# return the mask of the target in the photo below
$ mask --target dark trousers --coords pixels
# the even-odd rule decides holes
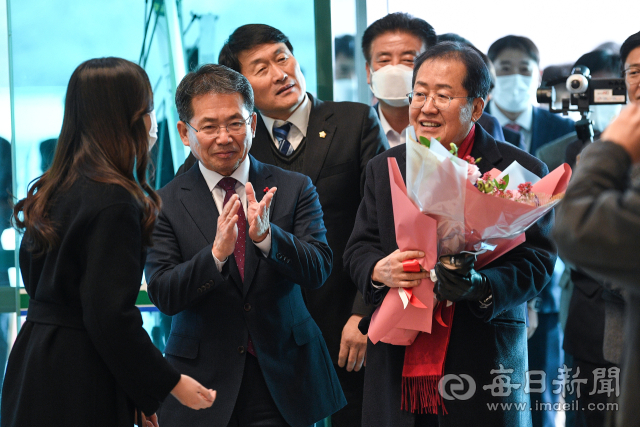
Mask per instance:
[[[551,382],[558,379],[558,369],[563,367],[563,353],[561,348],[562,334],[559,324],[558,313],[538,313],[538,326],[534,334],[528,341],[528,353],[529,371],[541,370],[546,373],[546,390],[542,393],[530,393],[532,412],[532,427],[555,427],[556,410],[539,409],[544,407],[543,402],[553,404],[559,402],[560,395],[552,392],[559,387]]]
[[[334,365],[340,383],[347,401],[347,405],[331,416],[331,427],[360,427],[362,424],[362,409],[363,397],[364,375],[365,370],[364,366],[360,371],[347,372],[345,368],[340,368],[338,365]]]
[[[580,369],[580,378],[587,378],[587,383],[583,385],[580,390],[580,398],[574,393],[566,396],[566,401],[571,404],[571,410],[567,411],[567,418],[566,427],[605,427],[607,418],[615,411],[607,410],[607,404],[614,401],[615,395],[607,396],[607,393],[598,393],[598,388],[594,376],[594,370],[601,368],[608,369],[617,365],[609,364],[593,364],[576,358],[572,358],[571,366],[567,363],[568,366],[573,368],[573,372]]]
[[[260,367],[256,358],[250,354],[247,353],[243,376],[238,396],[228,427],[289,427],[277,408],[269,391]]]

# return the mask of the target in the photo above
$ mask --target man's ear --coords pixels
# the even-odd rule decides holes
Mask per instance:
[[[472,118],[473,122],[477,122],[483,113],[483,111],[485,106],[485,102],[483,98],[478,97],[473,100],[472,109]]]
[[[371,82],[371,69],[369,63],[367,62],[365,66],[367,74],[367,82],[370,86]]]
[[[251,125],[252,134],[252,138],[255,138],[255,136],[257,125],[257,114],[254,112],[253,111],[251,118],[252,118]]]
[[[188,126],[183,121],[179,121],[177,124],[177,128],[179,132],[179,134],[184,146],[190,146],[190,144],[188,132]]]

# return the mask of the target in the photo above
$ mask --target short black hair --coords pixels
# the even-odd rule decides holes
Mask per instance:
[[[351,58],[355,56],[355,39],[353,35],[349,34],[334,38],[334,50],[336,58],[340,54]]]
[[[523,52],[538,64],[539,64],[539,51],[534,42],[525,36],[508,35],[497,40],[490,46],[487,55],[493,63],[502,51],[509,48],[519,50]]]
[[[465,44],[473,46],[473,44],[467,39],[463,37],[456,33],[444,33],[446,34],[441,34],[437,36],[437,39],[438,43],[447,41],[465,43]]]
[[[624,72],[624,65],[627,59],[630,52],[636,48],[640,46],[640,32],[637,32],[629,37],[625,40],[620,48],[620,53],[621,71]]]
[[[466,75],[462,84],[470,98],[481,98],[486,99],[490,89],[491,81],[490,73],[487,66],[476,49],[466,44],[457,42],[441,42],[429,48],[415,60],[413,73],[412,86],[415,85],[417,74],[424,63],[429,60],[444,59],[456,59],[462,62],[466,68]]]
[[[616,75],[618,71],[620,60],[619,54],[604,50],[596,50],[583,55],[575,62],[574,67],[579,66],[585,66],[589,68],[591,75],[601,72],[607,72]]]
[[[239,61],[238,56],[241,52],[249,50],[260,45],[274,43],[284,43],[292,54],[293,48],[287,36],[277,29],[268,25],[262,24],[247,24],[236,29],[229,37],[222,48],[219,54],[218,63],[240,73],[241,71],[241,65]]]
[[[472,44],[469,40],[455,33],[445,33],[447,34],[438,35],[438,43],[447,42],[458,42],[467,45],[473,49],[478,53],[489,70],[490,71],[491,83],[489,91],[492,91],[495,86],[495,80],[494,73],[491,73],[491,68],[492,64],[487,55],[486,55]]]
[[[573,66],[572,64],[560,64],[558,65],[550,65],[546,67],[543,71],[542,76],[542,86],[554,86],[560,84],[565,84],[567,79],[571,74]]]
[[[387,15],[374,22],[365,30],[362,40],[362,50],[367,63],[371,63],[371,46],[375,38],[387,32],[405,32],[413,35],[422,40],[427,48],[436,44],[437,38],[435,31],[431,25],[422,19],[414,17],[408,13],[396,12]]]
[[[205,64],[196,70],[187,74],[180,83],[176,91],[175,100],[178,115],[180,120],[187,123],[193,118],[193,109],[192,102],[193,98],[210,93],[221,94],[233,94],[238,93],[242,96],[244,105],[249,112],[253,112],[254,106],[254,97],[252,88],[248,80],[241,74],[225,66],[216,64]]]

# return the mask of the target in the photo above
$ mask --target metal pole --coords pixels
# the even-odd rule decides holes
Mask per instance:
[[[164,0],[167,25],[167,34],[168,38],[171,79],[171,89],[173,94],[175,94],[177,87],[182,79],[186,74],[186,63],[183,45],[182,34],[176,0]],[[167,102],[167,116],[174,169],[175,172],[184,163],[185,157],[185,148],[181,141],[177,128],[178,117],[174,102]]]
[[[366,60],[362,52],[362,40],[363,34],[367,27],[367,13],[366,0],[355,0],[356,4],[356,16],[355,59],[355,68],[357,79],[357,100],[368,105],[370,104],[372,94],[367,83]]]
[[[15,126],[15,95],[14,84],[13,61],[12,36],[11,15],[11,0],[6,0],[7,33],[8,49],[8,63],[9,83],[10,105],[11,150],[12,178],[12,195],[17,195],[17,182],[16,149]],[[19,254],[20,234],[16,232],[15,237],[14,265],[15,267],[15,295],[16,327],[18,332],[21,326],[20,317],[20,285],[19,262]]]
[[[314,7],[315,34],[316,48],[317,91],[318,99],[327,100],[333,100],[333,47],[334,43],[332,34],[331,21],[331,0],[314,0]]]

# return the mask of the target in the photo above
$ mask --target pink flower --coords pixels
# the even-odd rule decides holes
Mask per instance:
[[[474,164],[470,163],[468,163],[467,177],[470,182],[475,185],[477,180],[482,176],[481,172],[480,172],[478,167]]]

